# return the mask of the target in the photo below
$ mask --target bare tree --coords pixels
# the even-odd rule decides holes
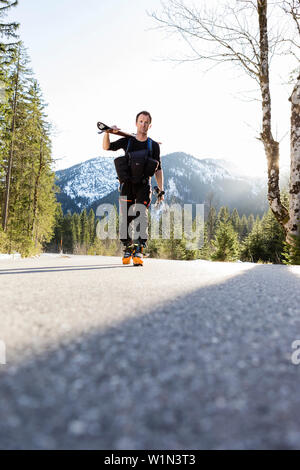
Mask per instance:
[[[298,44],[295,39],[296,33],[287,35],[284,23],[281,31],[269,27],[268,5],[272,3],[272,8],[284,7],[286,12],[296,16],[296,22],[299,27],[299,20],[297,6],[300,0],[290,0],[283,2],[269,2],[265,0],[227,0],[225,4],[218,3],[216,8],[207,9],[205,0],[202,4],[202,9],[186,5],[183,0],[169,0],[163,6],[162,14],[152,13],[151,15],[156,21],[160,27],[181,35],[188,45],[192,55],[183,57],[180,61],[210,61],[216,64],[223,64],[229,62],[238,66],[259,85],[262,105],[262,127],[260,138],[263,144],[267,160],[268,172],[268,199],[270,207],[276,218],[284,228],[289,240],[289,233],[292,229],[289,211],[281,201],[279,185],[279,143],[273,138],[272,129],[271,97],[270,86],[270,61],[275,54],[289,53],[298,59],[297,50]],[[299,105],[294,103],[294,141],[300,138],[296,127],[299,116]],[[295,177],[292,184],[300,185],[299,173],[294,172]],[[300,153],[296,144],[295,152],[291,156],[295,161],[295,154]],[[298,96],[299,84],[294,91],[293,96]],[[298,204],[294,203],[296,210],[299,205],[299,195]],[[284,47],[289,44],[288,52]],[[292,7],[292,13],[287,10]],[[289,17],[284,14],[284,19]]]
[[[298,48],[300,48],[300,1],[298,0],[282,0],[281,7],[285,13],[291,15],[291,16],[295,23],[294,23],[296,27],[298,34],[296,39],[286,38],[285,40],[289,42]],[[299,60],[298,56],[296,60]]]
[[[291,102],[291,156],[290,177],[289,200],[289,211],[288,234],[291,235],[300,236],[300,74],[299,72],[291,97],[289,98]],[[294,21],[298,35],[297,36],[297,40],[292,40],[291,44],[297,48],[300,54],[300,0],[287,0],[283,2],[282,9],[291,16]],[[293,244],[293,239],[289,241]]]
[[[289,212],[288,233],[296,236],[300,236],[300,73],[299,75],[292,94],[290,98],[291,104],[291,165],[290,169]]]

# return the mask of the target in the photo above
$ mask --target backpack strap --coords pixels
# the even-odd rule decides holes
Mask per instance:
[[[153,143],[151,138],[148,138],[147,141],[147,146],[149,155],[152,159],[153,151]],[[129,138],[126,150],[126,156],[129,153],[133,139],[131,138]]]
[[[151,138],[149,138],[148,137],[147,144],[149,155],[152,159],[153,151],[153,143]]]
[[[132,138],[129,138],[127,146],[125,155],[127,155],[129,152],[132,142]]]

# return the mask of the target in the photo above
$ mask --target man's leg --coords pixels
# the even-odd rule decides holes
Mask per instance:
[[[150,181],[146,183],[138,185],[136,192],[136,204],[138,204],[139,212],[139,234],[136,234],[134,241],[135,248],[133,257],[133,261],[135,265],[143,265],[143,251],[146,245],[148,238],[148,209],[150,205],[152,192],[151,187]]]
[[[119,226],[120,240],[123,244],[124,248],[124,251],[122,259],[123,264],[130,264],[132,256],[132,239],[129,234],[129,226],[132,221],[135,218],[127,215],[130,208],[134,203],[134,197],[133,192],[132,185],[129,181],[128,183],[123,183],[121,186],[119,201]]]
[[[128,216],[128,212],[130,208],[134,203],[134,198],[132,185],[130,182],[124,182],[121,186],[119,201],[119,227],[120,241],[125,245],[132,243],[131,237],[129,235],[129,225],[134,218],[133,216]]]

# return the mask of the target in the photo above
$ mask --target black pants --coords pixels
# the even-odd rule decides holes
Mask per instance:
[[[146,244],[148,237],[148,209],[150,205],[152,192],[151,185],[151,179],[149,178],[140,183],[136,184],[129,182],[121,183],[120,192],[120,239],[125,246],[133,242],[137,243]],[[137,218],[139,218],[139,222],[135,228],[138,229],[139,233],[132,237],[129,234],[129,225]],[[135,210],[135,204],[140,204],[137,208],[139,210]]]

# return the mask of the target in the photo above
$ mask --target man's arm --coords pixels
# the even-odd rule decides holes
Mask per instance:
[[[158,186],[161,192],[162,191],[164,190],[164,180],[163,171],[162,169],[155,171],[155,176],[157,183]],[[161,198],[161,200],[164,200],[164,195],[162,195]]]
[[[109,133],[107,132],[104,133],[103,144],[103,149],[105,150],[109,150],[110,146],[110,140]],[[118,132],[120,129],[116,126],[112,126],[112,130],[113,128],[115,132]]]
[[[109,133],[105,132],[104,134],[103,143],[103,149],[105,150],[109,150],[110,144],[110,142]]]

